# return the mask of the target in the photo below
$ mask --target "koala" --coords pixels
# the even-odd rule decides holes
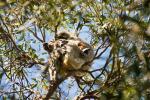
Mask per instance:
[[[49,43],[44,43],[43,46],[46,51],[50,54],[51,59],[49,59],[49,61],[50,65],[54,64],[54,65],[53,69],[52,66],[49,71],[51,75],[52,73],[57,74],[61,77],[65,76],[66,75],[71,71],[74,72],[73,76],[82,76],[83,70],[88,71],[90,67],[89,66],[84,64],[91,62],[94,57],[94,53],[92,47],[87,43],[83,41],[73,34],[74,33],[64,32],[64,31],[62,32],[57,33],[57,36],[56,36],[54,41],[50,41]],[[58,72],[54,73],[54,71],[55,70]],[[55,78],[58,77],[56,74]]]

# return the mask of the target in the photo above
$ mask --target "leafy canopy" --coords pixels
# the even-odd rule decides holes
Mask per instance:
[[[49,84],[48,80],[44,77],[40,68],[43,68],[48,58],[47,52],[43,50],[42,43],[50,41],[58,30],[64,29],[71,30],[75,30],[81,38],[83,38],[91,44],[95,50],[95,58],[91,67],[91,69],[86,77],[74,80],[75,79],[68,79],[60,85],[55,94],[54,99],[67,99],[75,97],[82,100],[87,98],[104,99],[123,99],[127,100],[132,99],[136,100],[141,99],[145,100],[150,98],[150,33],[150,1],[148,0],[4,0],[0,2],[0,66],[0,98],[6,99],[10,98],[11,99],[39,99],[47,93]],[[73,88],[77,88],[75,92]],[[66,86],[62,86],[64,83]]]

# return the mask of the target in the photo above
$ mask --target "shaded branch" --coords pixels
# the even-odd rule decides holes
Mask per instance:
[[[80,100],[84,100],[89,99],[99,100],[100,98],[98,96],[92,95],[87,95],[83,97],[82,96]]]

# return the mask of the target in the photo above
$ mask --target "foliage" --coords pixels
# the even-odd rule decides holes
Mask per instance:
[[[0,98],[14,100],[18,98],[23,99],[38,99],[42,97],[47,93],[49,82],[39,69],[44,67],[47,60],[47,53],[43,50],[42,43],[49,41],[57,31],[63,29],[74,30],[83,38],[81,34],[90,35],[89,41],[95,50],[95,57],[91,69],[86,77],[75,79],[66,79],[56,91],[54,99],[70,99],[72,94],[78,100],[83,100],[87,98],[102,99],[102,100],[113,99],[137,100],[139,99],[148,100],[150,97],[150,30],[150,1],[148,0],[4,0],[0,2],[0,66]],[[69,93],[71,91],[71,87],[77,88],[78,91]]]

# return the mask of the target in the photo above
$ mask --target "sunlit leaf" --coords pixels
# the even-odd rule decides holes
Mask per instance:
[[[19,38],[18,41],[22,41],[25,37],[25,33],[23,32]]]
[[[0,14],[4,14],[4,10],[0,10]]]
[[[38,85],[36,84],[31,84],[31,87],[32,89],[36,87]]]

